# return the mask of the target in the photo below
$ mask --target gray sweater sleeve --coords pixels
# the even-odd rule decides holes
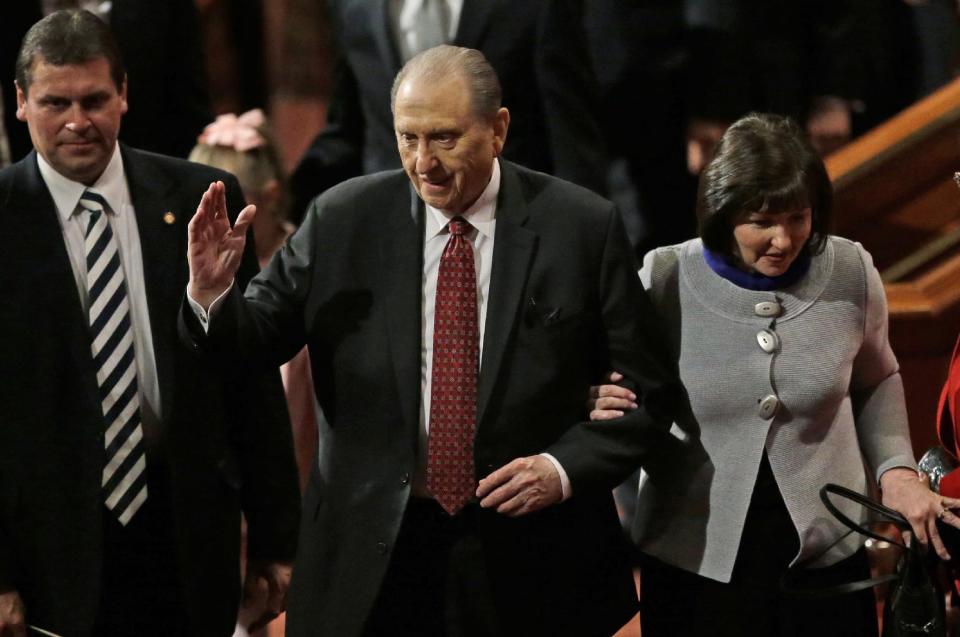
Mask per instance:
[[[865,286],[863,343],[854,361],[850,389],[859,441],[867,461],[877,481],[884,472],[895,467],[906,467],[916,469],[910,439],[903,387],[898,363],[888,340],[888,313],[883,284],[869,254],[857,243],[857,248],[864,270]]]

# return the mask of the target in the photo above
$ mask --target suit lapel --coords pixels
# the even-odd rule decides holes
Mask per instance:
[[[165,329],[167,317],[174,312],[183,293],[180,274],[181,264],[185,262],[186,233],[183,228],[189,221],[189,209],[171,210],[169,206],[176,182],[146,156],[135,150],[121,145],[126,179],[135,211],[140,242],[145,285],[163,414],[166,418],[171,412],[175,389],[172,352],[178,347],[173,330]]]
[[[471,48],[479,48],[479,44],[490,24],[490,16],[494,4],[497,4],[492,0],[464,0],[454,41],[454,45]]]
[[[501,184],[496,213],[496,227],[488,307],[486,312],[485,331],[481,368],[478,386],[478,424],[483,422],[485,411],[497,378],[505,350],[518,316],[521,314],[523,293],[537,245],[537,234],[523,226],[529,216],[515,169],[507,162],[501,161]]]
[[[377,205],[390,212],[381,236],[380,245],[381,269],[385,294],[384,311],[401,410],[407,430],[416,433],[419,425],[422,314],[423,206],[410,185],[404,188],[390,189],[391,196],[378,201]]]

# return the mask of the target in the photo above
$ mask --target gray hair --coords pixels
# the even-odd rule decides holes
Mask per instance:
[[[397,92],[404,81],[410,78],[432,82],[437,82],[455,75],[465,80],[471,92],[471,101],[475,115],[487,119],[493,119],[501,107],[502,91],[495,71],[482,53],[478,50],[448,45],[440,45],[424,51],[410,59],[397,74],[391,90],[391,110],[394,110]]]

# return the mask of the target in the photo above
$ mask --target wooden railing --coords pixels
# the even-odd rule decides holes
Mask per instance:
[[[890,312],[890,340],[902,366],[915,451],[921,452],[933,444],[936,403],[954,341],[960,331],[960,190],[952,177],[960,168],[960,80],[956,80],[829,157],[826,164],[835,188],[835,233],[859,241],[871,252],[885,282]]]

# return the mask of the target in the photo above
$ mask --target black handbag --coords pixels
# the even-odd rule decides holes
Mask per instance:
[[[855,532],[900,547],[903,551],[894,574],[841,585],[836,592],[848,592],[890,581],[891,585],[884,606],[882,637],[946,637],[945,598],[935,573],[937,557],[932,550],[925,556],[918,542],[912,542],[909,547],[898,539],[885,536],[850,519],[834,505],[830,498],[831,494],[853,501],[867,508],[879,516],[876,522],[890,522],[902,531],[910,531],[910,525],[901,514],[854,491],[835,484],[827,484],[820,491],[820,496],[825,506],[836,519]]]

